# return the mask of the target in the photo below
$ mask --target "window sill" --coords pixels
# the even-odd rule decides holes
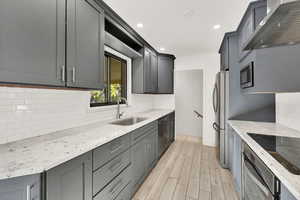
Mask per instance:
[[[106,106],[102,106],[90,107],[88,108],[88,112],[91,113],[100,112],[114,109],[118,109],[117,108],[118,105],[108,105]],[[128,106],[125,104],[120,104],[121,109],[122,108],[126,108]]]

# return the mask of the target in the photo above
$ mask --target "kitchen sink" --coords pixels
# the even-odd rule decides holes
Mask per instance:
[[[137,117],[129,117],[131,118],[127,118],[115,121],[110,123],[111,124],[124,126],[128,126],[133,125],[137,123],[141,122],[145,120],[147,120],[147,118]]]

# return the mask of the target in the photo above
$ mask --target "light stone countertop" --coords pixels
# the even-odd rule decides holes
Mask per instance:
[[[59,165],[78,156],[90,151],[100,146],[143,126],[164,116],[174,111],[172,110],[152,110],[135,114],[134,117],[144,117],[149,119],[130,126],[123,126],[108,124],[113,120],[85,125],[85,126],[68,129],[45,135],[31,138],[11,143],[0,145],[0,180],[10,178],[41,173]],[[124,118],[131,117],[129,116],[125,116]]]
[[[298,199],[300,199],[300,176],[292,174],[286,169],[258,144],[246,133],[252,133],[266,135],[270,135],[288,137],[300,138],[300,131],[295,130],[284,126],[277,123],[255,122],[251,121],[245,121],[229,120],[228,124],[236,131],[244,142],[248,145],[279,179],[294,196]]]

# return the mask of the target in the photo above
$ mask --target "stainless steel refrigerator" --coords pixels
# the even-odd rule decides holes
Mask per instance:
[[[229,101],[229,72],[227,71],[221,71],[216,75],[216,79],[215,86],[213,92],[213,107],[215,114],[215,122],[213,123],[213,127],[216,132],[217,152],[217,156],[221,166],[224,168],[228,168],[228,164],[229,160],[228,155],[228,136],[227,121],[228,117],[227,116]]]

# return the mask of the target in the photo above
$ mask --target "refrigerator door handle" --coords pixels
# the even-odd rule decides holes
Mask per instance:
[[[221,129],[219,125],[215,122],[213,124],[213,128],[218,132],[223,130],[225,129]]]
[[[213,107],[215,114],[217,111],[217,107],[216,103],[217,99],[216,101],[217,96],[216,91],[217,93],[217,86],[216,83],[213,91]]]

